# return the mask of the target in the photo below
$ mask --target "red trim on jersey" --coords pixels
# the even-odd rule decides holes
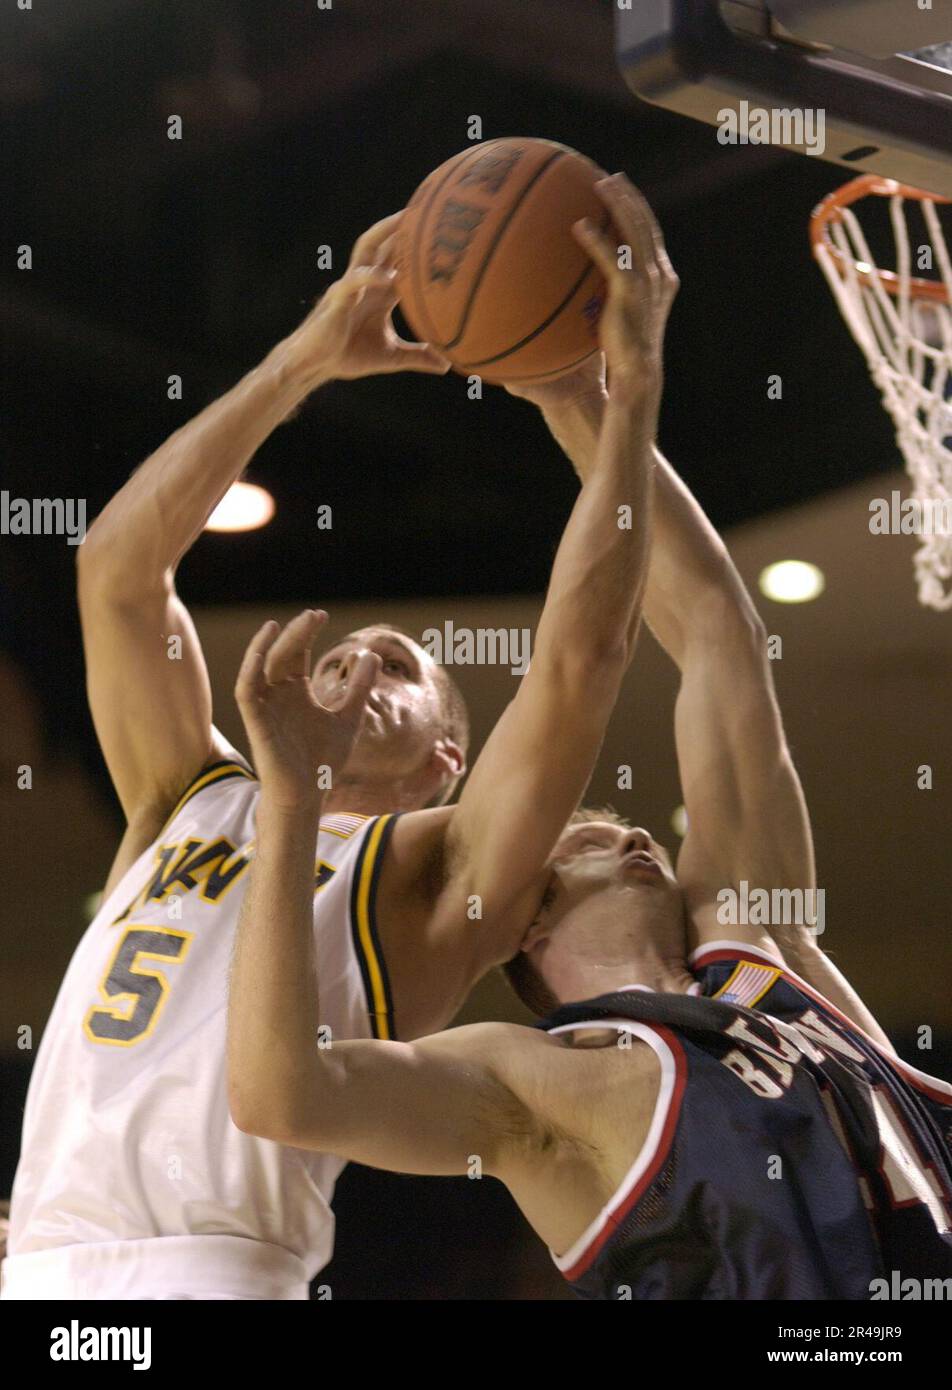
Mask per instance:
[[[653,1029],[669,1047],[675,1063],[675,1080],[662,1130],[655,1152],[642,1176],[618,1207],[607,1214],[604,1224],[583,1253],[572,1266],[560,1271],[568,1282],[572,1282],[585,1273],[608,1240],[614,1235],[626,1216],[654,1180],[669,1154],[680,1112],[687,1081],[687,1058],[679,1038],[666,1027],[639,1020],[639,1026]],[[634,1162],[639,1162],[643,1156],[643,1149]]]
[[[783,967],[782,976],[826,1010],[844,1027],[875,1048],[882,1058],[900,1072],[907,1081],[940,1104],[952,1107],[952,1086],[938,1078],[928,1077],[884,1048],[821,994],[787,967]],[[720,961],[750,959],[755,963],[765,962],[777,966],[777,960],[757,948],[739,943],[737,949],[720,948],[709,950],[702,947],[692,954],[688,964],[692,972]]]

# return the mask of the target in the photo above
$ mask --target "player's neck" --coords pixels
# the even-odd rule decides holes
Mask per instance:
[[[578,998],[593,997],[637,986],[657,992],[672,993],[686,993],[695,982],[684,960],[666,960],[650,952],[629,961],[614,963],[610,966],[597,966],[585,975],[585,994],[579,994]]]
[[[326,794],[322,806],[322,816],[345,812],[368,815],[377,815],[421,809],[426,803],[418,788],[399,782],[341,775],[336,778],[334,787]]]
[[[569,970],[575,978],[570,981],[559,982],[559,997],[566,999],[565,984],[571,984],[576,998],[592,997],[634,986],[641,986],[657,992],[686,993],[694,981],[686,962],[686,943],[681,933],[676,930],[667,912],[659,912],[654,922],[643,913],[637,932],[627,931],[622,935],[603,934],[591,936],[577,959],[570,962]],[[581,986],[586,992],[578,992]]]

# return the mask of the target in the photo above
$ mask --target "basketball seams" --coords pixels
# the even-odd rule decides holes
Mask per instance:
[[[564,151],[558,149],[536,170],[512,204],[500,225],[495,230],[492,240],[486,249],[479,270],[473,280],[468,297],[463,309],[456,336],[443,347],[453,349],[465,334],[474,301],[489,266],[513,220],[525,201],[527,196],[540,180],[564,155]]]
[[[589,264],[561,302],[532,332],[494,356],[477,362],[459,365],[477,367],[489,365],[515,353],[547,329],[571,304],[590,275],[598,278],[599,272],[595,265]],[[606,231],[611,222],[610,215],[606,214],[601,226],[602,232]],[[584,361],[589,354],[579,360]],[[565,369],[559,368],[560,372]]]
[[[414,299],[414,313],[426,329],[426,341],[441,351],[452,345],[441,340],[427,311],[423,287],[423,277],[419,259],[425,252],[426,240],[422,233],[434,201],[447,182],[457,176],[466,166],[468,155],[459,160],[455,160],[441,179],[437,182],[421,206],[417,216],[416,235],[413,239],[416,253],[412,261],[410,271],[410,286]],[[478,158],[494,145],[502,143],[501,139],[477,145],[468,153]]]
[[[540,384],[566,375],[592,357],[599,349],[595,346],[580,357],[575,359],[571,362],[545,373],[531,373],[521,376],[506,375],[505,385],[532,384]]]

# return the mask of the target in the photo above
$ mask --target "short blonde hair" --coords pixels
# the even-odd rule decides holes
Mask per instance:
[[[570,818],[567,827],[585,823],[604,822],[615,824],[627,829],[633,828],[628,820],[610,806],[606,805],[600,808],[586,807],[577,809]]]

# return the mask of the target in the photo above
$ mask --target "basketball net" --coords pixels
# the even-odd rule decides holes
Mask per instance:
[[[952,264],[935,205],[951,201],[875,175],[865,175],[830,194],[814,211],[811,221],[812,249],[827,279],[843,317],[863,353],[895,428],[921,521],[920,546],[913,557],[920,603],[938,610],[952,609],[952,354]],[[872,194],[887,198],[895,246],[895,271],[877,267],[853,205]],[[942,279],[921,279],[914,276],[906,205],[910,199],[918,202],[932,247],[929,262]],[[924,248],[916,246],[917,268]]]

